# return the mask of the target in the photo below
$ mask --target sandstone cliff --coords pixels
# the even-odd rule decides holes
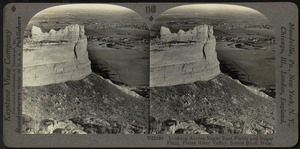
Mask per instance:
[[[181,30],[177,33],[172,33],[169,29],[165,27],[161,27],[160,33],[161,37],[157,39],[151,40],[150,50],[151,48],[150,57],[151,57],[150,64],[150,87],[159,86],[166,86],[182,84],[189,83],[197,81],[209,80],[213,78],[220,73],[219,62],[217,59],[216,46],[216,40],[213,34],[213,30],[212,26],[201,25],[193,28],[193,29],[186,31]]]
[[[37,86],[50,84],[64,82],[70,80],[78,80],[83,78],[90,74],[91,72],[90,62],[88,58],[87,45],[87,39],[84,33],[84,27],[76,24],[77,25],[73,25],[67,26],[63,29],[56,31],[52,29],[48,32],[43,32],[39,27],[33,26],[31,32],[31,38],[25,38],[23,42],[23,86]]]
[[[167,27],[162,26],[160,31],[161,41],[165,42],[176,41],[189,41],[204,42],[214,38],[213,33],[213,27],[211,26],[205,25],[195,26],[192,30],[185,31],[181,30],[179,30],[178,33],[171,33],[170,29],[166,28]]]

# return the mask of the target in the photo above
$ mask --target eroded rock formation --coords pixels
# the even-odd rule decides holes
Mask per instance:
[[[151,123],[151,132],[149,133],[156,134],[263,134],[265,135],[272,134],[276,133],[275,127],[262,123],[257,124],[255,123],[247,123],[240,121],[231,122],[224,119],[218,118],[203,118],[194,120],[179,121],[175,119],[169,119],[162,122],[158,120],[153,120]]]
[[[83,117],[77,117],[69,119],[60,120],[50,119],[45,119],[39,122],[34,121],[32,118],[24,114],[23,113],[22,119],[23,123],[22,124],[22,133],[25,134],[143,134],[147,133],[147,128],[133,122],[132,123],[113,121],[107,121],[100,118],[90,117],[91,118]]]
[[[77,80],[81,79],[85,77],[91,73],[90,60],[88,59],[87,44],[87,39],[84,33],[84,27],[76,24],[77,25],[73,25],[67,26],[63,29],[56,31],[52,29],[48,32],[43,32],[39,27],[33,26],[31,32],[31,38],[25,38],[23,42],[23,86],[37,86],[50,84],[64,82],[70,80]]]
[[[165,27],[161,27],[160,34],[162,36],[151,41],[150,50],[151,48],[150,57],[151,57],[150,64],[150,87],[159,86],[166,86],[182,84],[198,81],[210,80],[211,79],[220,73],[219,62],[217,59],[216,46],[216,40],[213,34],[213,30],[212,26],[205,25],[201,25],[193,28],[193,29],[186,31],[181,30],[177,33],[172,33],[169,29]]]
[[[207,41],[213,38],[214,38],[213,33],[213,28],[212,26],[204,25],[199,25],[201,26],[197,26],[190,30],[186,31],[186,32],[180,29],[178,32],[179,33],[171,33],[170,29],[163,26],[162,26],[160,31],[161,41],[165,42],[176,41],[188,41],[203,42]]]

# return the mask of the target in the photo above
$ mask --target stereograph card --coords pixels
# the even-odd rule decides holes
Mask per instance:
[[[175,3],[136,3],[7,3],[3,9],[3,140],[7,147],[291,147],[298,143],[298,109],[299,20],[297,4],[291,2],[234,2],[212,3],[205,2]]]

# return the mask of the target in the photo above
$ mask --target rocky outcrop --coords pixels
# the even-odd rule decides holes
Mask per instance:
[[[169,119],[162,122],[158,121],[159,120],[152,119],[151,125],[151,129],[150,129],[152,134],[158,134],[156,133],[163,134],[264,134],[264,135],[268,134],[272,134],[276,133],[275,129],[273,126],[267,125],[263,123],[258,124],[254,123],[246,123],[241,121],[237,121],[233,123],[227,120],[226,120],[219,118],[204,118],[200,119],[192,120],[181,121],[174,119]]]
[[[186,31],[181,30],[177,33],[172,33],[169,29],[165,27],[161,27],[160,34],[161,37],[152,40],[150,46],[150,58],[151,56],[150,65],[150,87],[159,86],[167,86],[181,84],[192,83],[190,82],[209,80],[213,78],[220,73],[219,62],[217,58],[216,47],[216,40],[213,34],[213,30],[212,26],[201,25],[193,28],[193,29]]]
[[[204,25],[199,25],[201,26],[197,26],[190,30],[186,31],[186,32],[180,29],[178,32],[179,33],[171,33],[170,29],[163,26],[162,26],[160,31],[161,41],[165,42],[176,41],[189,41],[204,42],[214,38],[213,33],[213,28],[212,26]]]
[[[69,119],[61,120],[57,120],[49,118],[50,119],[45,119],[41,121],[36,121],[30,117],[24,114],[23,113],[22,134],[143,134],[147,133],[147,128],[138,124],[134,123],[121,122],[113,121],[107,121],[100,118],[96,118],[92,117],[89,118],[83,117],[82,118],[78,117]]]
[[[86,38],[85,35],[85,33],[84,26],[82,26],[75,24],[77,25],[70,25],[66,27],[63,29],[56,31],[53,29],[52,29],[48,32],[43,32],[40,27],[33,26],[31,32],[32,37],[31,38],[32,40],[37,42],[46,41],[77,41],[77,40]]]
[[[63,29],[56,31],[52,29],[48,32],[43,32],[39,27],[33,26],[31,32],[31,38],[25,38],[23,42],[23,86],[37,86],[50,84],[64,82],[70,80],[78,80],[83,78],[92,72],[91,71],[90,62],[88,58],[87,45],[87,39],[84,33],[84,27],[76,24],[77,25],[73,25],[67,26]]]

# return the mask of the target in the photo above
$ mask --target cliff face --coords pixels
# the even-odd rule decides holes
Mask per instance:
[[[186,31],[181,30],[177,33],[171,33],[169,29],[165,27],[161,27],[160,33],[161,37],[152,41],[150,47],[151,50],[150,55],[151,58],[150,63],[150,87],[159,86],[166,86],[182,84],[198,81],[210,80],[220,73],[219,62],[217,59],[216,46],[216,41],[213,35],[213,27],[205,25],[200,26],[196,26],[194,29]]]
[[[23,42],[23,86],[37,86],[50,84],[64,82],[70,80],[78,80],[83,78],[90,74],[91,72],[90,62],[88,58],[87,45],[87,39],[84,33],[84,27],[76,24],[76,25],[67,26],[63,29],[56,31],[52,29],[48,32],[42,32],[40,28],[33,26],[31,31],[32,37],[30,38],[25,38]]]

